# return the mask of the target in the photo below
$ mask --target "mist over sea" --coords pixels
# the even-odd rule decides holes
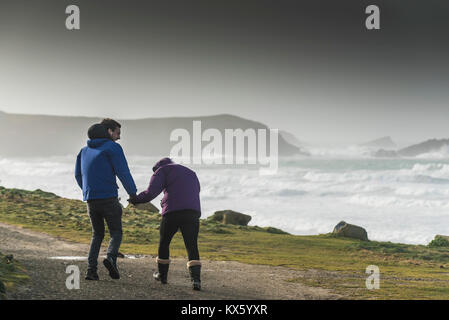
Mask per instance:
[[[232,167],[191,166],[197,173],[201,183],[202,218],[209,216],[218,210],[230,209],[252,215],[250,225],[273,226],[297,235],[310,235],[330,232],[340,220],[365,227],[371,240],[387,241],[418,244],[427,244],[437,234],[449,234],[449,154],[447,150],[412,158],[383,159],[373,158],[360,148],[348,147],[336,149],[310,149],[312,157],[280,158],[278,174],[261,176],[257,167],[251,168],[236,165]],[[30,190],[41,189],[67,198],[82,199],[82,194],[74,178],[75,154],[62,157],[34,158],[0,158],[0,185],[9,188],[18,188]],[[149,157],[127,156],[128,162],[139,192],[146,188],[152,173],[151,168],[158,159]],[[126,205],[127,195],[119,181],[121,202]],[[152,202],[160,209],[161,195]]]

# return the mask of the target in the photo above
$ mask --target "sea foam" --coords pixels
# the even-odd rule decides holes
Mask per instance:
[[[230,209],[252,215],[251,225],[272,226],[297,235],[328,233],[341,219],[367,228],[369,239],[376,240],[426,244],[437,234],[449,234],[449,159],[378,159],[362,156],[345,158],[325,156],[307,158],[302,157],[281,159],[278,174],[270,176],[260,176],[257,170],[241,167],[200,166],[195,168],[201,184],[202,218],[209,216],[218,210]],[[0,157],[0,185],[11,188],[20,188],[29,190],[40,189],[55,193],[66,198],[82,199],[82,195],[74,177],[75,154],[63,157],[17,159]],[[128,162],[139,191],[143,191],[147,186],[152,174],[152,167],[158,158],[128,156]],[[120,183],[119,195],[122,203],[126,205],[127,195]],[[161,194],[152,202],[160,209]]]

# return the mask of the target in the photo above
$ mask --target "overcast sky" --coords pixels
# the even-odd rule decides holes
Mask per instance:
[[[361,142],[387,135],[400,142],[416,142],[430,138],[449,138],[449,44],[449,4],[445,1],[369,1],[354,0],[301,2],[296,1],[104,1],[35,1],[2,0],[0,4],[0,110],[12,113],[103,116],[125,119],[149,117],[191,116],[229,113],[265,123],[271,127],[289,131],[305,142]],[[365,9],[368,4],[378,4],[381,11],[381,30],[369,31],[365,29]],[[70,31],[65,28],[65,7],[70,4],[78,4],[81,11],[81,30]]]

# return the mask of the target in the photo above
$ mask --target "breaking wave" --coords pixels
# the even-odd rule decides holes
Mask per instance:
[[[258,171],[245,168],[226,168],[202,166],[195,169],[200,180],[203,217],[207,217],[217,210],[230,209],[252,215],[250,225],[273,226],[295,234],[314,234],[330,232],[341,219],[367,228],[370,239],[425,244],[438,233],[449,234],[449,159],[442,158],[426,159],[375,159],[366,157],[340,159],[328,158],[300,157],[281,160],[277,175],[259,176]],[[33,190],[39,188],[68,198],[81,199],[81,193],[73,176],[75,155],[63,157],[22,159],[0,158],[0,186]],[[147,157],[129,157],[128,162],[139,192],[146,188],[152,173],[151,167],[159,159]],[[118,193],[122,200],[128,198],[121,185]],[[159,208],[160,196],[152,202]]]

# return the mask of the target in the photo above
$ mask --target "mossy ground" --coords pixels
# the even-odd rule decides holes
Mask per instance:
[[[255,226],[245,226],[224,225],[211,219],[201,219],[199,239],[199,251],[202,259],[221,260],[231,260],[251,264],[262,264],[276,266],[284,266],[300,270],[319,270],[320,272],[306,272],[304,277],[288,280],[325,288],[355,299],[449,299],[449,248],[370,241],[368,242],[345,238],[338,238],[331,235],[301,236],[286,234],[275,228],[263,228]],[[0,221],[21,226],[72,241],[89,244],[91,236],[91,227],[85,204],[78,200],[66,199],[40,190],[29,191],[0,188]],[[159,231],[160,215],[133,208],[126,208],[123,217],[124,234],[121,252],[131,254],[149,254],[156,255],[159,239]],[[364,284],[368,275],[365,271],[368,265],[377,265],[380,270],[380,289],[368,290]],[[181,234],[177,232],[171,246],[171,256],[185,257],[186,253]]]
[[[28,281],[29,279],[24,270],[18,262],[13,258],[4,255],[0,252],[0,300],[6,299],[6,291],[12,290],[16,285],[24,283]]]

